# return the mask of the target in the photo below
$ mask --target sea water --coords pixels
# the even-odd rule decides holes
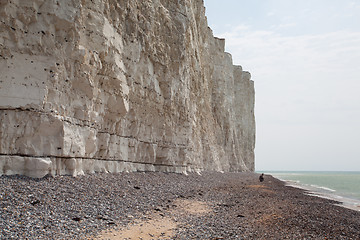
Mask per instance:
[[[277,172],[266,172],[269,174],[281,180],[286,182],[288,185],[308,190],[312,195],[316,195],[322,197],[332,199],[341,202],[343,206],[356,210],[360,211],[360,172],[304,172],[300,171],[286,172],[279,171]]]

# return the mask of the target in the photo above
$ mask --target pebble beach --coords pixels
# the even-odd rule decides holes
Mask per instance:
[[[265,181],[259,182],[257,173],[224,173],[204,172],[200,175],[195,173],[187,175],[171,173],[137,173],[97,174],[74,177],[68,176],[46,177],[39,180],[21,176],[0,176],[0,239],[360,239],[360,212],[338,206],[336,201],[307,195],[305,190],[287,186],[282,181],[265,174]]]

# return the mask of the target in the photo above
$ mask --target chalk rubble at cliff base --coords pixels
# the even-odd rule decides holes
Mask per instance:
[[[85,0],[81,1],[14,0],[0,2],[0,175],[22,174],[34,177],[42,177],[46,175],[78,174],[98,172],[141,171],[197,172],[205,170],[226,171],[254,171],[255,128],[254,113],[254,86],[249,73],[233,65],[231,55],[225,52],[225,41],[214,37],[205,17],[205,9],[201,0],[179,1],[126,0],[122,1]]]

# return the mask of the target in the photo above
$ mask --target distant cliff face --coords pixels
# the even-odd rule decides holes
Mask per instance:
[[[163,171],[180,172],[210,170],[221,171],[254,171],[255,126],[254,113],[254,87],[249,74],[239,66],[233,66],[231,55],[224,52],[224,40],[214,38],[205,16],[205,9],[201,0],[166,1],[162,0],[125,0],[121,1],[107,0],[60,1],[56,0],[0,0],[0,174],[23,174],[34,177],[41,177],[46,175],[79,174],[96,172],[145,171]]]

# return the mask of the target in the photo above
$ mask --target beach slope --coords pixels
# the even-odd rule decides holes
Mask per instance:
[[[187,175],[168,173],[135,173],[101,174],[73,177],[67,176],[36,179],[16,176],[0,176],[0,239],[140,239],[218,239],[298,239],[302,238],[313,239],[357,239],[360,235],[360,212],[336,206],[334,201],[306,195],[304,190],[286,186],[278,179],[265,175],[265,181],[260,183],[256,173],[209,173]]]

